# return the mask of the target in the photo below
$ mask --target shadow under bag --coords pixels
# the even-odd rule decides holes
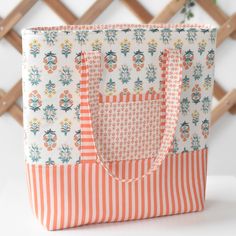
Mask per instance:
[[[34,213],[41,223],[49,230],[61,229],[95,223],[132,220],[197,211],[204,209],[208,145],[207,141],[209,134],[212,93],[214,78],[214,69],[216,30],[207,25],[172,25],[166,24],[154,25],[123,25],[92,25],[30,28],[23,31],[23,92],[26,170],[30,201]]]

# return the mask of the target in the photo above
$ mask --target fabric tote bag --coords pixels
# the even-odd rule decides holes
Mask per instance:
[[[54,230],[94,223],[124,221],[198,211],[204,208],[208,148],[207,141],[209,134],[212,91],[213,86],[216,30],[207,25],[133,25],[92,25],[30,28],[23,31],[23,93],[26,171],[30,200],[34,214],[47,229]]]

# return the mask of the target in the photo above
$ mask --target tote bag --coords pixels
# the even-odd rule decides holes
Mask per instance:
[[[23,31],[23,92],[26,172],[31,206],[35,215],[47,229],[54,230],[94,223],[122,221],[199,211],[204,208],[208,146],[207,141],[209,134],[211,99],[213,85],[216,29],[205,25],[133,25],[92,25],[30,28]]]

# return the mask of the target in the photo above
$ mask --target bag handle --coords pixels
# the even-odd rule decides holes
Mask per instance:
[[[87,112],[90,117],[92,137],[94,141],[94,147],[96,154],[96,159],[98,163],[102,165],[106,172],[113,178],[121,182],[127,183],[139,180],[150,174],[154,171],[160,166],[167,156],[171,147],[176,129],[178,122],[179,113],[180,107],[180,101],[182,82],[182,56],[180,50],[174,49],[164,49],[163,66],[163,72],[162,77],[164,80],[165,88],[164,92],[165,112],[166,121],[165,126],[161,140],[159,149],[156,157],[148,171],[139,177],[127,179],[120,178],[110,171],[102,157],[98,153],[98,151],[94,137],[94,132],[92,122],[92,116],[91,112],[89,99],[87,99],[87,104],[88,108]],[[87,60],[88,53],[82,51],[81,56],[81,61],[80,72],[81,80],[86,87],[83,88],[86,94],[83,93],[83,96],[89,97],[89,73],[88,58]]]

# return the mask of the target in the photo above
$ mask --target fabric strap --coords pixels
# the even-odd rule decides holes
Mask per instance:
[[[157,157],[153,161],[146,173],[136,178],[124,179],[118,177],[106,166],[106,162],[98,152],[96,142],[96,138],[94,134],[95,124],[95,116],[97,115],[98,107],[95,110],[90,107],[97,103],[90,102],[99,97],[91,93],[89,83],[94,82],[94,87],[98,90],[98,86],[99,81],[92,81],[89,67],[93,66],[93,62],[88,63],[88,58],[92,55],[97,56],[101,56],[99,52],[81,52],[81,64],[80,68],[81,84],[80,90],[81,106],[81,113],[86,112],[86,115],[81,117],[82,118],[81,122],[81,159],[85,156],[95,156],[97,161],[107,172],[111,176],[118,181],[127,183],[139,180],[155,171],[162,163],[169,153],[171,148],[178,121],[180,106],[180,101],[182,82],[182,64],[183,62],[180,50],[174,49],[165,49],[163,53],[164,56],[162,60],[162,76],[165,86],[164,103],[165,101],[165,126],[162,135],[159,148],[157,152]],[[85,146],[83,145],[83,141],[89,134],[92,150],[88,153]]]

